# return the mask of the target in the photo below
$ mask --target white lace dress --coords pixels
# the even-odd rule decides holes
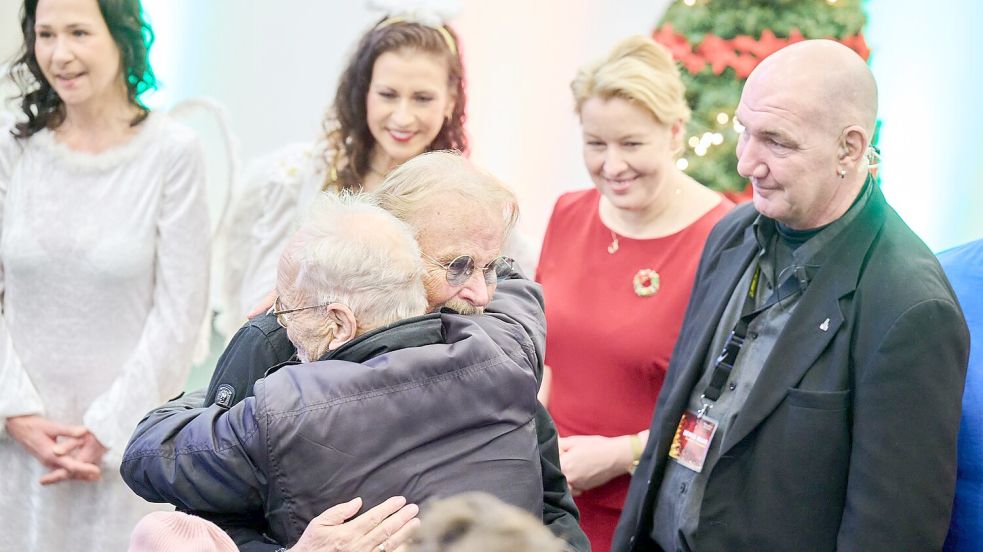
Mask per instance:
[[[25,140],[14,140],[7,127],[0,129],[0,376],[0,422],[13,415],[36,413],[60,423],[86,425],[109,450],[103,461],[101,480],[93,483],[70,481],[43,488],[37,481],[47,470],[8,435],[0,433],[0,551],[125,550],[131,528],[142,515],[160,507],[143,502],[126,487],[118,473],[119,459],[136,423],[149,410],[181,391],[190,368],[190,358],[207,303],[209,234],[202,151],[193,133],[162,115],[152,114],[129,142],[98,155],[75,152],[54,141],[52,132],[44,130]]]

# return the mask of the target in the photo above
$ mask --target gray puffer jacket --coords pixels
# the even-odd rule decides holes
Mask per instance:
[[[367,335],[347,345],[355,347],[392,336],[395,343],[415,343],[415,347],[366,347],[361,363],[333,360],[285,366],[255,384],[255,394],[227,411],[216,405],[205,408],[176,407],[157,410],[141,423],[127,448],[120,473],[135,492],[151,502],[170,502],[182,509],[209,512],[262,511],[269,521],[273,538],[289,546],[297,541],[310,520],[330,506],[361,496],[366,510],[391,496],[402,495],[412,502],[474,490],[488,492],[539,517],[543,498],[539,452],[534,419],[537,386],[534,371],[538,356],[528,335],[520,325],[495,323],[488,317],[442,313],[412,319]]]

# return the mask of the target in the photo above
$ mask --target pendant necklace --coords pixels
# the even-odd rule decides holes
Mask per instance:
[[[607,247],[608,253],[612,255],[618,251],[619,247],[618,235],[612,230],[610,230],[612,241]]]
[[[632,282],[635,294],[640,297],[648,297],[656,294],[660,288],[661,280],[659,273],[655,270],[650,268],[644,268],[637,271],[634,276]],[[619,239],[619,235],[609,228],[610,235],[612,239],[610,243],[607,247],[607,251],[610,255],[614,255],[620,248]],[[682,190],[677,187],[674,191],[673,196],[678,196]]]
[[[637,271],[632,280],[633,289],[636,295],[640,297],[648,297],[656,294],[660,287],[660,276],[657,271],[649,268],[644,268]],[[612,240],[607,249],[608,253],[612,255],[616,253],[620,247],[618,234],[609,229]]]

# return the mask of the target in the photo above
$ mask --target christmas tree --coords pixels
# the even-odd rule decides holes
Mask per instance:
[[[740,127],[733,117],[744,81],[761,59],[788,44],[810,38],[830,38],[845,44],[867,60],[870,54],[861,32],[866,20],[861,7],[862,0],[676,0],[668,9],[662,21],[653,33],[654,39],[668,48],[680,63],[688,101],[693,113],[689,127],[686,147],[677,164],[699,182],[739,199],[746,197],[747,182],[737,173],[735,149]]]

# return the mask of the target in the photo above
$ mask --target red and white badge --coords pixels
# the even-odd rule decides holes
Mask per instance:
[[[681,465],[698,473],[702,471],[712,439],[718,426],[716,421],[705,416],[699,417],[697,413],[690,411],[685,411],[682,416],[673,439],[669,452],[669,457]]]

